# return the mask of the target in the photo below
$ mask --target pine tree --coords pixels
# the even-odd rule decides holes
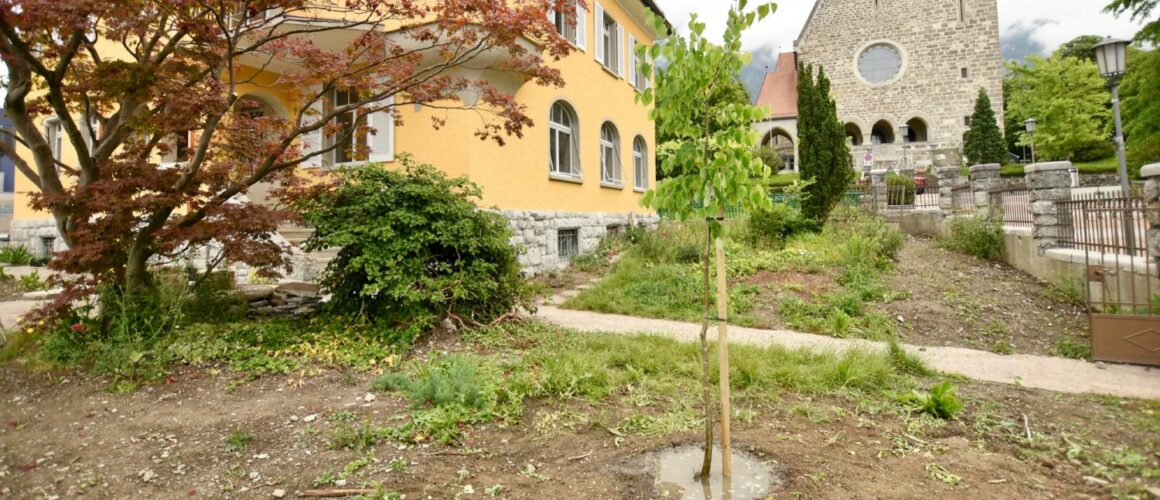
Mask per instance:
[[[1007,159],[1007,152],[1003,133],[999,128],[996,116],[992,108],[991,101],[985,89],[980,88],[964,146],[964,154],[972,164],[1004,163]]]
[[[836,104],[830,96],[830,82],[825,75],[824,68],[819,67],[815,83],[812,66],[806,66],[799,72],[798,93],[798,108],[799,150],[801,158],[801,179],[813,182],[805,188],[806,197],[802,204],[802,214],[823,224],[832,210],[841,200],[855,174],[842,125],[837,116]]]

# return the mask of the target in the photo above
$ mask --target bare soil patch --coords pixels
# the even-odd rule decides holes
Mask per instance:
[[[910,298],[879,306],[896,318],[902,317],[899,328],[906,342],[921,345],[966,347],[993,351],[1043,355],[1059,355],[1057,347],[1064,340],[1089,343],[1087,318],[1082,307],[1051,299],[1046,295],[1047,285],[1029,275],[1004,264],[986,261],[940,248],[932,239],[907,236],[895,271],[885,277],[891,289],[906,292]]]
[[[641,412],[641,408],[542,401],[527,405],[522,424],[506,427],[492,423],[471,429],[462,447],[384,443],[363,451],[329,449],[328,438],[342,422],[396,423],[406,412],[405,403],[391,395],[366,396],[369,376],[350,377],[330,370],[314,377],[268,377],[234,387],[232,376],[212,370],[180,370],[167,383],[128,394],[107,394],[101,381],[76,373],[47,375],[9,364],[0,370],[0,495],[19,498],[88,495],[100,498],[142,498],[213,497],[270,498],[278,489],[290,496],[313,487],[333,487],[342,475],[348,487],[363,487],[373,482],[413,498],[451,498],[471,492],[482,498],[487,490],[505,498],[648,498],[654,495],[651,473],[641,457],[664,448],[698,442],[697,431],[647,436],[610,429],[608,423]],[[733,422],[736,444],[787,475],[788,480],[774,495],[800,494],[810,498],[929,498],[932,494],[959,497],[1021,498],[1069,495],[1108,495],[1111,487],[1085,479],[1084,458],[1059,447],[1059,436],[1069,436],[1090,451],[1096,442],[1155,454],[1160,420],[1156,403],[1057,394],[967,381],[959,386],[967,404],[962,419],[943,424],[896,413],[856,399],[785,394],[776,401],[739,400],[734,404],[744,415]],[[227,438],[237,430],[253,437],[240,452],[226,452]],[[1155,468],[1156,456],[1142,458]]]

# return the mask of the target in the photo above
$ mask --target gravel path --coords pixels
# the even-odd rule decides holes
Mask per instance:
[[[972,379],[1068,393],[1090,393],[1160,400],[1160,369],[1129,365],[1094,363],[1063,358],[1020,354],[1001,355],[985,351],[954,347],[924,347],[905,345],[907,351],[921,358],[934,368],[949,373],[957,373]],[[536,315],[553,324],[582,331],[628,334],[654,334],[689,342],[697,341],[700,330],[699,324],[560,309],[546,304],[539,307]],[[845,339],[781,330],[766,330],[729,326],[729,339],[731,343],[762,345],[779,345],[790,348],[803,348],[841,350],[858,347],[885,349],[884,343],[855,339]],[[710,333],[716,339],[715,326]]]

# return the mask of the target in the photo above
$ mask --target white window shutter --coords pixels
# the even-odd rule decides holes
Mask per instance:
[[[637,57],[635,49],[636,47],[636,40],[634,36],[629,35],[628,40],[629,59],[628,77],[630,85],[634,87],[638,87],[637,74],[638,74],[637,67]]]
[[[604,10],[600,4],[595,4],[594,29],[594,49],[596,61],[605,64],[604,55],[604,38],[603,34],[604,20]]]
[[[375,133],[369,138],[368,143],[370,147],[369,162],[389,162],[394,161],[394,144],[395,126],[393,117],[390,111],[384,110],[374,112],[369,115],[368,126],[375,129]],[[393,104],[394,98],[385,101],[388,105]]]
[[[618,24],[616,24],[616,28],[614,46],[616,56],[617,68],[617,73],[622,79],[625,75],[624,37],[622,27]]]
[[[586,44],[587,24],[587,9],[583,6],[577,5],[576,12],[576,44],[583,52],[587,48]]]
[[[317,130],[303,134],[300,138],[302,146],[301,153],[304,157],[320,151],[323,147],[324,132],[321,128]],[[309,106],[312,111],[305,115],[302,120],[303,125],[316,123],[320,121],[324,112],[323,99],[319,98]],[[327,155],[321,155],[310,157],[301,164],[307,167],[317,167],[323,165],[323,158]]]

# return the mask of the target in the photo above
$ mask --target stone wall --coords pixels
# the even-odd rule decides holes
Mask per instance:
[[[11,222],[10,243],[14,245],[22,245],[29,249],[34,256],[48,258],[53,252],[66,250],[67,248],[57,229],[55,221],[51,219],[44,220],[23,220]],[[48,248],[45,243],[51,238],[53,248]]]
[[[843,122],[856,124],[864,135],[863,144],[870,144],[872,126],[881,119],[889,122],[895,135],[899,126],[915,117],[926,123],[928,140],[934,147],[958,147],[967,128],[963,118],[971,115],[979,88],[987,89],[1000,124],[1003,123],[1002,66],[999,43],[999,20],[996,0],[818,0],[807,24],[796,44],[800,62],[823,67],[831,81],[839,115]],[[857,72],[857,60],[864,49],[876,43],[887,43],[897,48],[903,60],[901,72],[896,78],[881,84],[870,84]],[[874,150],[890,149],[881,144]]]
[[[520,261],[525,271],[533,274],[561,269],[567,265],[569,260],[560,256],[558,245],[558,231],[562,229],[577,229],[579,238],[579,253],[586,253],[595,250],[610,231],[637,225],[649,227],[654,227],[660,222],[656,215],[647,215],[608,213],[593,213],[507,210],[499,212],[510,221],[513,233],[512,243],[523,247],[524,251],[520,257]]]

